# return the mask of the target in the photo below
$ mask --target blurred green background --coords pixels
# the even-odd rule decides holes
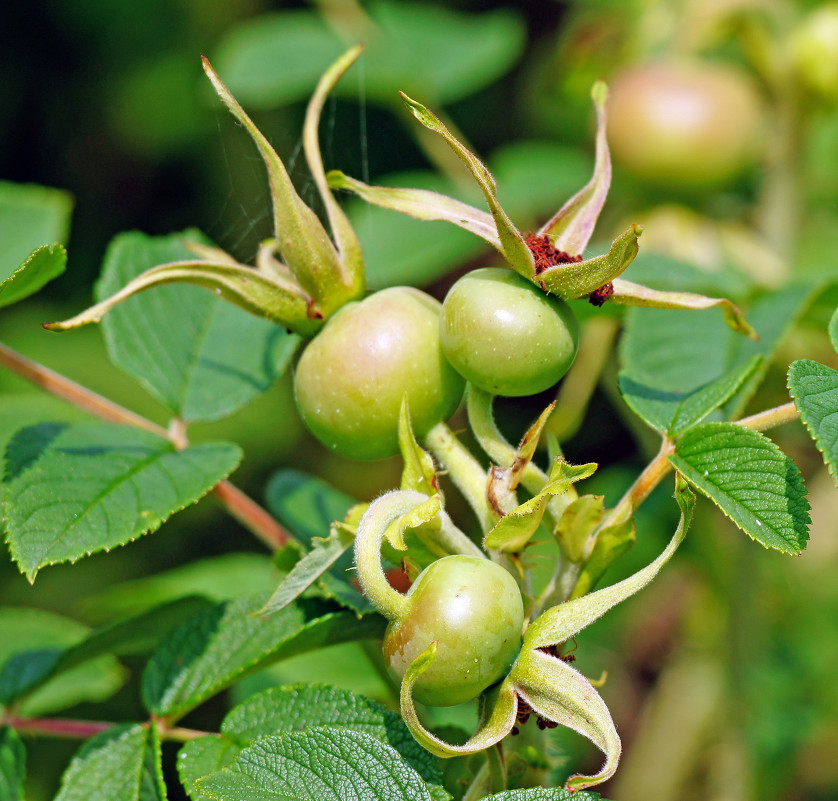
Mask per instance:
[[[775,350],[764,388],[748,408],[755,410],[785,402],[785,369],[797,357],[837,364],[823,330],[838,297],[829,287],[838,275],[838,6],[831,4],[753,0],[449,2],[267,2],[263,0],[43,0],[6,8],[0,38],[0,179],[65,189],[74,199],[67,272],[33,299],[1,312],[0,341],[165,425],[167,412],[134,381],[111,365],[96,327],[57,337],[39,326],[88,306],[107,242],[124,229],[160,235],[194,226],[245,263],[270,231],[268,197],[262,165],[250,143],[215,98],[202,74],[199,55],[205,54],[285,160],[305,201],[318,205],[299,147],[305,102],[322,70],[345,48],[363,39],[368,50],[327,104],[320,135],[326,166],[371,182],[431,187],[479,202],[468,176],[452,156],[403,113],[395,91],[401,88],[441,114],[487,162],[498,180],[501,201],[521,230],[534,229],[589,178],[594,150],[590,84],[603,77],[613,86],[615,182],[590,253],[600,252],[628,220],[646,224],[641,249],[699,269],[710,286],[747,287],[746,296],[806,280],[821,289]],[[626,747],[623,765],[602,795],[622,801],[824,800],[838,798],[838,580],[838,493],[801,425],[791,423],[771,434],[802,468],[809,484],[814,521],[809,549],[796,560],[761,549],[704,502],[682,551],[653,586],[580,637],[577,666],[590,677],[609,670],[603,691]],[[230,551],[262,554],[259,544],[208,501],[173,518],[162,530],[116,551],[44,570],[31,588],[8,559],[0,560],[0,603],[56,610],[94,624],[130,607],[131,594],[156,592],[150,584],[116,585]],[[589,365],[562,398],[566,415],[557,424],[569,460],[600,462],[596,490],[613,502],[655,450],[655,443],[618,399],[614,342],[621,316],[612,311],[596,319],[579,303],[591,349]],[[247,458],[234,480],[261,501],[270,476],[284,466],[315,473],[353,497],[366,500],[398,483],[398,461],[356,465],[329,454],[302,431],[287,378],[229,420],[194,427],[192,438],[227,438],[242,443]],[[497,258],[469,235],[439,223],[421,224],[346,199],[367,254],[372,287],[413,282],[441,298],[458,273]],[[716,71],[709,112],[684,100],[677,123],[695,116],[696,136],[660,118],[632,118],[661,80],[642,66],[654,62],[667,77]],[[259,682],[321,678],[386,699],[389,688],[372,676],[357,648],[341,658],[290,659]],[[674,508],[665,486],[640,510],[637,545],[605,578],[612,582],[652,559],[672,532]],[[77,413],[0,372],[0,438],[30,420],[73,418]],[[32,799],[49,798],[75,743],[40,743],[30,750]],[[70,710],[82,717],[128,719],[140,711],[134,682],[106,703]],[[500,404],[502,423],[513,439],[552,397]],[[557,752],[597,767],[599,756],[580,739],[560,728],[552,734]],[[216,594],[235,594],[239,574],[231,572]],[[213,725],[222,710],[208,709],[192,725]],[[253,577],[253,564],[244,557],[241,576]]]

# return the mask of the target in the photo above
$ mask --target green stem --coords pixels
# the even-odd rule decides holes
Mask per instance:
[[[507,789],[507,777],[505,756],[503,750],[503,742],[499,741],[487,750],[487,760],[489,769],[491,784],[491,793],[498,793]]]
[[[476,514],[483,532],[488,532],[494,525],[494,518],[487,499],[487,472],[444,423],[438,423],[427,435],[425,443],[435,457],[447,471],[453,482]]]
[[[136,427],[171,441],[178,448],[184,448],[188,444],[183,423],[176,419],[168,430],[58,373],[26,357],[0,342],[0,366],[4,367],[56,397],[60,398],[106,422]],[[278,550],[290,540],[291,536],[271,515],[252,499],[227,480],[216,485],[212,492],[227,512],[272,550]]]

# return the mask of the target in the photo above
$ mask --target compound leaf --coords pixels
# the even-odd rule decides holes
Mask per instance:
[[[838,371],[818,362],[809,360],[797,360],[790,367],[788,377],[788,385],[790,393],[805,425],[813,438],[825,461],[834,480],[838,483]]]
[[[199,499],[234,469],[242,456],[239,447],[225,443],[203,443],[178,451],[169,441],[133,427],[96,423],[75,425],[44,424],[23,428],[7,445],[3,511],[7,522],[8,542],[13,558],[31,582],[42,566],[78,559],[95,551],[112,549],[158,528],[170,515]]]
[[[293,799],[316,801],[432,801],[429,791],[419,774],[405,762],[395,750],[368,734],[341,728],[313,727],[305,730],[265,736],[240,753],[230,767],[199,780],[195,785],[199,791],[219,801],[289,801]]]
[[[705,423],[685,432],[669,459],[688,481],[708,497],[747,534],[763,545],[790,554],[802,552],[808,538],[809,510],[805,487],[798,469],[776,444],[760,433],[729,423]]]

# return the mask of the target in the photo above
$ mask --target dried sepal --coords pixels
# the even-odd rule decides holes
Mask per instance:
[[[701,310],[720,306],[727,323],[731,328],[753,340],[758,340],[758,334],[747,321],[738,307],[727,298],[713,298],[689,292],[675,292],[656,290],[622,279],[616,279],[614,283],[614,291],[610,301],[620,305],[670,309],[678,309]]]
[[[275,236],[281,247],[282,256],[296,278],[309,294],[316,298],[326,315],[346,301],[346,290],[339,285],[342,272],[339,256],[324,227],[316,215],[300,198],[279,156],[240,105],[212,67],[209,61],[203,56],[202,61],[204,69],[219,97],[238,122],[244,127],[254,142],[266,166],[272,199]],[[337,295],[342,297],[336,304]]]
[[[137,293],[153,287],[174,283],[186,283],[204,287],[217,293],[227,300],[256,315],[268,319],[304,336],[313,336],[323,324],[323,316],[314,300],[296,284],[266,275],[250,267],[224,262],[192,261],[179,261],[157,266],[143,273],[109,298],[64,321],[45,324],[45,328],[54,331],[64,331],[100,321],[109,310]]]
[[[433,643],[410,664],[403,678],[400,690],[400,709],[402,718],[413,736],[426,749],[437,756],[445,758],[476,753],[490,747],[508,735],[515,723],[518,705],[518,697],[510,680],[506,680],[481,696],[480,718],[476,732],[467,742],[460,745],[449,744],[427,730],[422,724],[416,711],[413,699],[413,687],[422,674],[429,668],[437,653],[437,642]]]
[[[574,256],[581,255],[587,247],[610,187],[612,174],[610,154],[606,137],[608,88],[604,82],[598,81],[592,89],[591,94],[595,106],[597,118],[596,150],[594,171],[591,181],[565,204],[539,231],[539,235],[547,235],[556,249]]]
[[[498,201],[495,181],[488,169],[479,158],[466,148],[429,109],[404,94],[400,93],[403,100],[415,117],[427,128],[441,135],[467,167],[481,188],[494,221],[504,257],[511,267],[526,278],[532,278],[536,272],[533,256],[522,235],[508,217]]]
[[[604,782],[615,773],[621,753],[621,743],[609,711],[605,703],[587,678],[562,660],[542,650],[533,650],[521,654],[509,677],[520,697],[542,718],[575,730],[592,741],[606,756],[605,764],[597,774],[572,776],[566,783],[567,790],[578,790]]]
[[[419,220],[430,221],[448,221],[480,237],[503,253],[495,222],[490,214],[460,201],[430,190],[376,186],[371,186],[347,176],[339,171],[330,171],[326,176],[332,188],[351,191],[363,200],[377,206],[402,213]]]
[[[360,242],[348,219],[332,194],[325,172],[319,145],[318,130],[323,107],[327,96],[345,73],[361,55],[364,45],[358,45],[343,54],[322,76],[308,104],[303,130],[303,148],[309,168],[324,204],[339,257],[337,264],[340,270],[341,281],[355,297],[363,294],[365,283],[364,260]]]

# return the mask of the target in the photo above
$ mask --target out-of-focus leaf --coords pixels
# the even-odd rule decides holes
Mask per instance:
[[[66,267],[67,253],[64,247],[60,244],[40,246],[10,276],[0,283],[0,307],[11,305],[36,292],[47,283],[62,273]]]
[[[37,248],[59,242],[66,244],[73,201],[68,192],[31,184],[18,184],[0,180],[0,281],[10,277]]]
[[[25,749],[17,733],[12,728],[1,728],[0,733],[0,801],[24,801]]]
[[[252,553],[230,553],[198,560],[171,570],[111,586],[85,600],[82,607],[86,618],[109,621],[143,613],[157,605],[176,600],[188,595],[200,596],[215,602],[231,599],[255,592],[268,592],[277,580],[277,572],[269,556]]]
[[[198,790],[219,801],[259,801],[298,799],[324,801],[432,801],[423,779],[400,756],[398,752],[368,734],[340,728],[314,727],[303,731],[263,737],[240,753],[229,768],[199,780],[196,784]]]
[[[788,387],[803,421],[821,452],[834,481],[838,482],[838,371],[812,360],[798,360],[791,364],[788,376]]]
[[[708,497],[739,527],[762,545],[790,554],[800,554],[808,541],[809,509],[805,487],[798,469],[776,444],[760,433],[729,423],[705,423],[689,430],[678,442],[670,460],[688,481]]]
[[[265,491],[268,507],[281,523],[293,533],[301,543],[308,544],[313,537],[327,537],[332,522],[343,520],[351,507],[355,505],[355,500],[332,487],[322,479],[294,470],[282,470],[272,476]]]
[[[148,709],[158,715],[179,716],[245,675],[280,659],[330,644],[380,636],[383,631],[383,621],[378,615],[368,615],[360,619],[354,613],[333,611],[334,606],[311,599],[294,604],[267,618],[255,617],[252,613],[260,607],[260,599],[246,597],[230,603],[223,603],[194,617],[178,628],[156,653],[148,665],[143,678],[143,697]]]
[[[34,658],[31,664],[46,665],[55,661],[65,649],[70,648],[83,641],[90,632],[88,627],[69,618],[41,610],[17,607],[5,607],[0,610],[0,663],[5,680],[16,686],[19,677],[24,676],[27,666],[22,660],[28,651]],[[123,683],[124,672],[113,657],[105,656],[79,666],[51,679],[17,706],[18,714],[30,716],[52,713],[84,701],[101,701],[116,692]]]
[[[158,528],[171,514],[198,500],[235,468],[242,455],[238,446],[225,443],[205,443],[177,451],[171,442],[134,427],[96,423],[75,425],[43,424],[22,429],[7,446],[3,510],[7,523],[7,539],[13,558],[31,581],[42,566],[78,559],[93,552],[123,544]]]
[[[814,289],[809,285],[792,285],[780,290],[760,295],[744,306],[747,318],[759,336],[759,341],[752,341],[734,332],[724,323],[721,310],[685,311],[632,308],[627,312],[625,331],[621,341],[620,355],[624,373],[640,384],[667,392],[687,393],[709,384],[758,355],[765,359],[761,367],[751,372],[725,407],[724,412],[729,418],[738,415],[764,376],[770,358],[788,328],[804,309]]]
[[[734,368],[715,381],[687,392],[675,392],[656,389],[633,380],[629,375],[621,374],[619,379],[620,389],[624,399],[631,409],[652,427],[671,437],[679,434],[704,419],[730,398],[750,375],[759,367],[762,357],[756,356],[747,362]]]
[[[324,17],[312,11],[294,11],[256,17],[232,29],[219,48],[216,62],[231,90],[245,105],[271,107],[306,99],[325,70],[350,45],[365,41],[363,92],[369,99],[386,104],[395,102],[399,89],[429,98],[438,103],[447,103],[461,98],[493,82],[510,68],[524,48],[525,33],[519,16],[507,8],[481,14],[466,14],[441,6],[412,2],[377,2],[368,4],[371,20],[360,14],[340,17],[339,27],[332,28]],[[358,85],[350,80],[336,91],[354,97],[359,93]]]
[[[184,284],[154,287],[111,309],[102,322],[110,358],[120,367],[132,375],[177,415],[188,421],[209,421],[228,415],[268,389],[273,382],[288,366],[300,340],[275,324],[244,311],[203,288]],[[181,260],[194,260],[195,256],[184,244],[184,240],[207,242],[197,231],[190,230],[164,237],[152,237],[138,232],[120,233],[109,246],[96,292],[98,301],[110,297],[143,272],[158,265]]]
[[[83,745],[64,774],[60,790],[54,801],[166,801],[166,792],[161,766],[160,743],[153,730],[139,724],[115,727],[98,735]]]
[[[79,643],[71,647],[28,650],[15,655],[0,669],[0,701],[7,705],[13,701],[17,702],[57,676],[105,655],[124,656],[151,653],[168,634],[172,628],[210,605],[209,601],[195,597],[185,597],[155,608],[148,612],[94,632]]]

